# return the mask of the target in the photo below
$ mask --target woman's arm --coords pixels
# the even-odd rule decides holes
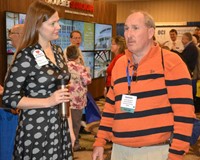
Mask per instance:
[[[46,98],[38,98],[22,97],[21,99],[17,105],[17,108],[21,109],[38,108],[46,108],[51,107],[64,102],[68,102],[70,99],[68,90],[67,88],[65,89],[60,89],[54,92],[50,97]]]

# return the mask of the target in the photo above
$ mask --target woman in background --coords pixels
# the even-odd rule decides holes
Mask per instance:
[[[58,104],[69,101],[70,100],[68,89],[57,89],[56,83],[58,79],[66,78],[68,75],[68,70],[67,65],[63,57],[63,53],[61,48],[51,44],[51,41],[59,38],[58,34],[60,29],[58,12],[54,8],[43,1],[34,1],[29,7],[26,16],[24,27],[24,31],[19,45],[16,51],[13,63],[12,63],[4,85],[3,102],[7,107],[18,108],[21,110],[19,117],[19,122],[15,142],[15,146],[13,155],[13,159],[19,160],[32,159],[38,160],[42,159],[65,160],[72,160],[72,144],[75,139],[70,117],[64,121],[59,117],[58,108]]]
[[[114,55],[114,58],[109,65],[106,71],[106,86],[104,91],[104,95],[106,95],[107,91],[108,93],[109,88],[111,85],[111,80],[112,70],[116,62],[119,58],[125,54],[126,44],[124,37],[120,36],[117,36],[112,38],[111,51]]]

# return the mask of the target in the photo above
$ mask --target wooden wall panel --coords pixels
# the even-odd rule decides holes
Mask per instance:
[[[200,11],[199,9],[200,5],[200,1],[198,0],[148,0],[144,1],[132,1],[124,3],[125,2],[112,2],[117,4],[117,23],[123,23],[128,15],[129,15],[131,10],[135,9],[144,10],[150,13],[154,18],[156,22],[179,22],[196,21],[200,21]]]
[[[34,0],[0,0],[0,84],[3,84],[4,79],[7,69],[6,67],[7,65],[6,43],[5,20],[5,11],[11,11],[15,12],[26,13],[26,11],[28,7]],[[98,23],[111,24],[113,28],[113,35],[116,35],[116,6],[117,5],[108,3],[103,0],[94,0],[94,17],[87,17],[85,16],[66,13],[64,12],[66,8],[65,7],[55,6],[57,9],[61,18],[91,22]],[[96,98],[103,96],[104,82],[103,78],[98,78],[100,79],[95,79],[89,87],[88,87],[91,94]]]

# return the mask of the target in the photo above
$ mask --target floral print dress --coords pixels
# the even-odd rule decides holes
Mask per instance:
[[[87,85],[91,83],[91,78],[90,74],[87,70],[86,67],[80,64],[75,62],[76,61],[68,61],[67,63],[69,72],[71,73],[70,86],[69,90],[70,90],[71,95],[71,99],[72,99],[70,103],[71,109],[82,109],[86,106],[87,102]]]

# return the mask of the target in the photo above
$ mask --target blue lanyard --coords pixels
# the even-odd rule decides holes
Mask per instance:
[[[130,61],[128,59],[128,64],[126,70],[127,79],[128,85],[128,94],[132,93],[131,92],[131,81],[132,79],[130,75],[129,74],[129,69]]]
[[[130,59],[129,61],[128,59],[128,64],[126,69],[126,73],[128,85],[128,94],[131,94],[131,81],[133,80],[134,72],[135,74],[137,72],[138,64],[136,64],[132,66],[133,68],[132,76],[129,75]],[[136,82],[137,81],[137,77],[135,77],[134,78],[136,78]]]

